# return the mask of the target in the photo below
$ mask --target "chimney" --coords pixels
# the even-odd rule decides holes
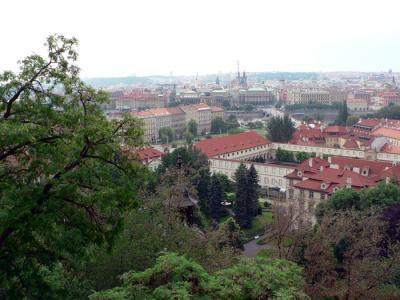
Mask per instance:
[[[346,180],[346,186],[347,188],[351,188],[352,186],[352,178],[350,177],[349,176]]]
[[[309,167],[312,168],[313,166],[313,158],[310,158],[308,162],[309,162]]]
[[[331,156],[329,156],[328,159],[328,163],[331,164],[332,163]]]
[[[324,170],[324,166],[322,164],[320,167],[320,171],[322,172]]]

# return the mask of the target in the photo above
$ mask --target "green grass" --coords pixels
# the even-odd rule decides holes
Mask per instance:
[[[265,227],[264,228],[265,220],[268,224],[273,222],[273,216],[272,212],[264,210],[262,214],[257,216],[252,220],[252,224],[251,228],[243,230],[245,235],[248,240],[252,240],[256,235],[263,235]]]

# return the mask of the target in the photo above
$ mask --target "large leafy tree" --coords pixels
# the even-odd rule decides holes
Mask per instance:
[[[97,105],[107,100],[105,94],[86,86],[79,78],[79,69],[73,64],[77,58],[76,45],[78,41],[60,36],[50,36],[47,40],[48,56],[31,55],[21,61],[19,73],[7,71],[0,75],[0,268],[0,285],[10,298],[67,298],[66,294],[56,294],[66,290],[55,274],[68,274],[85,258],[91,245],[111,242],[121,223],[123,212],[127,207],[134,206],[137,192],[142,184],[142,172],[138,163],[128,160],[121,148],[122,144],[132,149],[142,144],[142,131],[136,120],[126,117],[121,121],[109,122]]]
[[[198,126],[197,122],[193,119],[191,119],[188,124],[188,132],[192,134],[194,138],[195,137],[196,137],[198,133]]]
[[[289,115],[285,113],[284,117],[279,116],[273,117],[268,121],[267,127],[270,139],[275,142],[280,142],[285,143],[289,141],[292,137],[293,133],[295,132],[295,128],[293,123]]]
[[[159,137],[162,143],[169,143],[175,140],[175,133],[174,129],[173,129],[169,127],[163,127],[159,129]]]
[[[399,288],[391,283],[398,273],[400,259],[398,250],[399,245],[396,240],[386,240],[386,225],[381,219],[380,212],[370,208],[363,211],[348,209],[324,216],[321,223],[310,234],[304,241],[302,246],[303,260],[307,282],[307,292],[315,299],[323,299],[327,298],[338,299],[398,299],[400,294]]]
[[[211,132],[215,134],[224,133],[226,130],[226,125],[224,120],[220,117],[217,117],[213,119],[211,123]]]
[[[89,299],[94,300],[129,299],[309,299],[303,291],[304,281],[301,268],[294,263],[283,260],[269,260],[260,258],[254,259],[243,259],[233,266],[212,274],[209,273],[198,264],[174,253],[168,253],[159,257],[156,264],[143,272],[129,272],[123,275],[123,286],[93,294]]]

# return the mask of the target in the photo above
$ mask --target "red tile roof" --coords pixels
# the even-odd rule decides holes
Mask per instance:
[[[227,136],[203,140],[195,144],[194,148],[199,150],[206,154],[208,157],[212,157],[227,153],[244,150],[255,147],[269,144],[270,142],[265,138],[256,132],[250,131],[251,132],[246,132]]]
[[[352,171],[353,168],[358,168],[361,170],[365,168],[369,168],[369,174],[372,175],[377,175],[382,172],[386,169],[392,167],[392,163],[391,162],[379,161],[374,161],[362,159],[358,159],[345,157],[335,156],[333,156],[329,159],[331,160],[331,164],[338,165],[339,169],[345,169],[345,167],[349,167]]]
[[[379,125],[380,121],[379,119],[373,118],[369,118],[367,119],[362,119],[357,123],[353,126],[362,126],[374,128],[375,126]]]
[[[385,144],[381,150],[381,152],[393,154],[400,154],[400,146],[396,146],[388,143],[386,144]]]
[[[311,176],[307,179],[299,182],[293,186],[300,189],[305,189],[329,193],[329,194],[333,192],[334,187],[342,188],[346,186],[348,180],[351,179],[352,188],[360,189],[375,185],[375,181],[374,181],[367,177],[352,171],[334,169],[330,168],[326,168],[317,175]],[[322,183],[325,183],[327,187],[324,190],[321,186]]]
[[[375,130],[370,134],[373,136],[379,137],[381,136],[391,138],[398,140],[400,140],[400,130],[397,129],[387,128],[382,127]]]
[[[344,143],[342,147],[345,149],[359,149],[359,145],[355,139],[350,139],[348,140]]]
[[[164,154],[164,153],[151,147],[149,147],[138,151],[137,153],[140,160],[142,161],[146,160],[151,160],[155,158],[159,158],[165,155]]]
[[[306,176],[319,173],[322,167],[323,169],[329,167],[329,162],[326,160],[317,157],[315,158],[311,158],[302,162],[294,171],[285,176],[286,177],[290,179],[301,179],[301,177],[298,177],[298,171],[302,171],[302,176]]]
[[[334,125],[330,125],[332,126],[328,126],[324,129],[324,133],[329,133],[342,134],[346,134],[347,132],[347,128],[344,126]]]

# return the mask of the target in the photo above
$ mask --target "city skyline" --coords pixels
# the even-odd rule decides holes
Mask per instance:
[[[0,21],[4,41],[13,47],[0,47],[0,70],[16,69],[15,61],[34,52],[44,53],[45,49],[42,45],[46,36],[56,33],[78,37],[80,54],[79,61],[82,77],[100,77],[170,75],[199,75],[236,72],[236,61],[240,60],[242,70],[253,72],[269,72],[273,71],[292,72],[318,72],[345,71],[377,72],[400,69],[400,64],[395,58],[400,49],[400,25],[395,19],[400,4],[390,0],[380,1],[332,1],[324,2],[312,0],[299,2],[289,0],[272,3],[261,1],[242,2],[238,1],[143,1],[99,1],[92,3],[73,1],[59,1],[57,6],[46,0],[31,2],[22,0],[3,3],[4,10],[9,12]],[[13,12],[18,12],[19,19],[35,26],[29,27],[15,20]]]

